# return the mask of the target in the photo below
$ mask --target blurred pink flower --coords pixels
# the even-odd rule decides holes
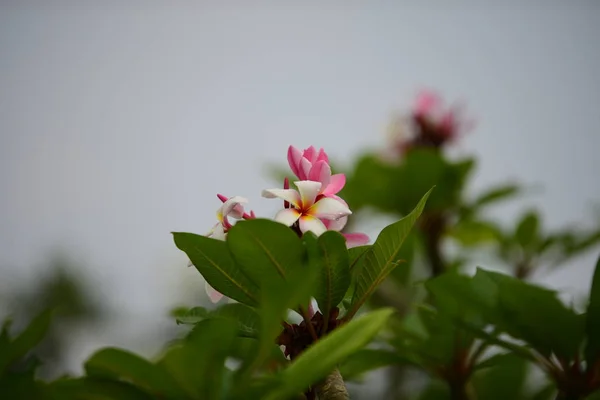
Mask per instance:
[[[413,117],[422,130],[421,135],[430,136],[429,139],[435,143],[441,144],[446,141],[454,139],[460,134],[472,129],[474,124],[472,120],[466,120],[463,115],[463,105],[446,106],[440,95],[430,89],[420,91],[415,100],[412,113]]]

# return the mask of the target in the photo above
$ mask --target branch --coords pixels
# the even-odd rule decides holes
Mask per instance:
[[[329,374],[322,383],[318,384],[315,388],[319,400],[349,400],[350,398],[346,387],[342,377],[338,369],[337,368]]]

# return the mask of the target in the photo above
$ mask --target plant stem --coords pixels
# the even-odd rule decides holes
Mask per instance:
[[[461,382],[456,382],[450,385],[451,399],[452,400],[469,400],[469,398],[468,394],[466,390],[466,382],[459,381]]]
[[[317,385],[315,388],[319,400],[349,400],[350,398],[346,387],[342,377],[338,369],[337,368],[327,376],[324,381]]]
[[[445,270],[445,265],[441,251],[441,243],[446,224],[445,218],[441,215],[437,214],[433,214],[427,216],[424,220],[421,227],[425,237],[425,252],[429,264],[432,277],[442,274]]]
[[[315,341],[318,340],[318,336],[315,330],[308,313],[304,308],[304,307],[300,306],[300,311],[303,317],[304,321],[311,336]]]

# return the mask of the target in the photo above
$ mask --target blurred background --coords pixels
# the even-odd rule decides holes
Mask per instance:
[[[385,128],[394,112],[407,109],[418,89],[433,88],[447,98],[463,100],[477,127],[451,149],[457,154],[474,154],[480,159],[470,192],[513,179],[536,188],[527,198],[493,209],[494,218],[512,220],[528,205],[540,208],[547,229],[568,225],[585,227],[600,196],[600,133],[600,46],[600,2],[506,2],[484,5],[470,1],[452,2],[433,1],[419,5],[406,1],[260,2],[235,1],[219,5],[210,2],[108,1],[100,3],[67,1],[4,1],[0,3],[0,318],[14,314],[16,323],[24,323],[49,303],[62,306],[60,323],[53,329],[69,333],[67,343],[47,342],[45,349],[52,362],[44,368],[46,376],[80,372],[82,361],[102,345],[122,346],[150,357],[178,330],[168,311],[179,305],[202,305],[206,300],[202,278],[172,242],[170,231],[207,232],[216,221],[217,193],[246,196],[257,215],[271,217],[279,205],[259,197],[262,189],[277,185],[265,166],[270,163],[285,164],[287,145],[324,147],[338,164],[349,165],[362,150],[385,146]],[[543,277],[542,282],[577,298],[588,291],[595,253],[572,260],[567,267]],[[389,220],[376,217],[360,228],[374,237]]]

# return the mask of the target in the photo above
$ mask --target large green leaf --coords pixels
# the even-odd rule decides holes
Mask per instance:
[[[3,399],[36,399],[43,398],[43,384],[39,381],[35,381],[35,366],[33,366],[27,370],[15,372],[9,371],[1,375],[0,376],[0,393]]]
[[[376,207],[384,211],[397,211],[397,202],[394,194],[390,193],[390,189],[394,187],[394,181],[397,177],[398,173],[398,168],[385,164],[377,156],[367,155],[356,161],[354,172],[348,175],[346,185],[339,195],[345,199],[355,212],[364,206],[368,205]]]
[[[43,399],[50,400],[152,400],[156,398],[131,384],[108,379],[86,377],[75,379],[61,379],[53,382],[45,388]],[[33,399],[38,397],[26,397]]]
[[[600,359],[600,256],[596,264],[590,291],[590,297],[586,315],[586,328],[587,343],[585,352],[587,364],[591,365]]]
[[[263,363],[277,346],[275,345],[276,339],[282,331],[282,321],[286,319],[289,310],[305,311],[311,297],[319,272],[315,264],[307,262],[297,268],[288,269],[286,273],[286,280],[282,280],[278,274],[267,274],[263,276],[261,292],[261,301],[258,311],[260,318],[259,344],[257,348],[255,357],[248,359],[240,370],[240,375],[244,375],[243,384],[239,385],[238,390],[245,390],[248,377],[253,370]]]
[[[176,246],[187,254],[193,264],[211,286],[226,296],[245,304],[256,305],[258,301],[258,286],[249,279],[235,262],[230,253],[227,244],[223,241],[218,240],[195,234],[175,232],[173,233]]]
[[[383,367],[396,364],[412,364],[410,361],[400,356],[398,353],[387,350],[379,349],[362,349],[352,354],[340,365],[339,370],[345,380],[354,379],[367,372]]]
[[[524,389],[528,363],[527,361],[515,355],[510,355],[504,357],[493,366],[484,370],[478,371],[472,379],[473,385],[477,394],[477,398],[489,400],[497,400],[520,399],[524,398]]]
[[[351,306],[346,318],[351,318],[365,302],[377,287],[401,261],[398,256],[400,252],[402,244],[421,213],[432,190],[431,188],[422,198],[412,212],[399,221],[388,226],[382,230],[371,249],[364,257],[361,267],[356,276],[356,287]]]
[[[52,310],[45,310],[33,319],[27,327],[17,336],[11,342],[8,336],[8,322],[4,324],[0,338],[0,347],[5,347],[4,351],[0,352],[0,376],[6,368],[23,357],[39,343],[44,337],[51,323],[52,314]]]
[[[498,302],[496,286],[488,280],[482,280],[480,276],[473,278],[449,272],[438,276],[425,282],[425,286],[434,298],[437,309],[453,317],[468,321],[479,326],[484,325],[495,311]]]
[[[498,303],[496,311],[487,315],[494,319],[489,321],[514,337],[526,341],[533,347],[543,354],[547,355],[553,352],[566,359],[573,359],[578,352],[583,339],[584,329],[584,322],[582,316],[576,314],[573,310],[566,307],[557,297],[554,291],[530,284],[504,274],[478,269],[477,275],[480,275],[481,281],[495,284],[497,288]]]
[[[343,298],[350,284],[351,279],[349,265],[349,257],[344,238],[340,233],[333,231],[327,231],[318,238],[316,243],[309,244],[308,249],[311,262],[316,264],[319,273],[314,290],[314,296],[319,306],[319,308],[327,320],[330,310],[337,306]]]
[[[210,311],[202,307],[195,307],[176,315],[177,322],[184,324],[196,324],[204,320],[211,318],[223,318],[231,320],[237,324],[239,336],[254,338],[258,336],[258,330],[260,323],[260,318],[255,309],[241,303],[232,303],[223,305],[214,310]]]
[[[360,262],[366,254],[372,247],[372,245],[362,245],[364,246],[359,246],[348,249],[349,261],[349,265],[351,271],[356,267],[357,267]]]
[[[141,389],[145,392],[154,396],[162,396],[168,398],[186,398],[176,382],[170,374],[159,367],[140,357],[128,351],[116,348],[105,348],[95,353],[85,364],[86,373],[90,377],[101,379],[108,379],[117,381],[130,383]]]
[[[583,318],[564,306],[553,291],[526,283],[510,276],[494,272],[479,269],[474,278],[453,274],[445,274],[427,282],[426,287],[435,298],[438,308],[455,319],[467,324],[470,329],[481,329],[487,324],[495,325],[500,331],[505,332],[518,339],[524,340],[540,352],[547,355],[553,352],[566,359],[572,359],[577,353],[583,338]]]
[[[293,230],[282,224],[268,219],[254,219],[246,221],[240,221],[228,231],[227,243],[233,256],[244,271],[252,280],[260,285],[265,280],[271,280],[274,275],[281,280],[286,280],[290,270],[301,268],[306,253],[301,240]]]
[[[314,344],[305,351],[285,370],[280,375],[280,388],[266,399],[282,399],[298,394],[327,376],[340,362],[344,361],[347,357],[368,344],[384,325],[392,313],[392,309],[379,309],[354,320],[340,327]]]
[[[168,371],[185,391],[188,397],[200,400],[215,400],[221,398],[223,387],[223,379],[225,371],[224,362],[229,353],[236,334],[236,325],[233,321],[222,318],[204,320],[197,324],[191,333],[180,343],[171,348],[160,361],[158,365]]]

